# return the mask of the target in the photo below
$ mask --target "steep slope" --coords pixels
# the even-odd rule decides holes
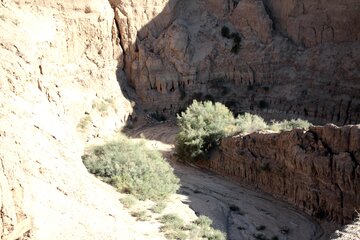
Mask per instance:
[[[103,239],[119,239],[135,237],[142,238],[140,233],[128,227],[135,222],[122,208],[115,191],[88,174],[81,161],[84,140],[89,140],[96,136],[105,137],[111,135],[124,124],[131,111],[130,103],[124,98],[116,79],[116,72],[120,51],[116,44],[117,36],[113,23],[113,11],[106,1],[77,2],[67,1],[5,1],[0,2],[0,54],[1,58],[0,71],[0,175],[0,239],[7,239],[76,239]]]
[[[360,126],[345,126],[340,128],[333,125],[327,125],[323,127],[311,127],[308,132],[298,129],[281,133],[267,134],[255,133],[244,136],[234,136],[223,139],[219,150],[210,160],[201,162],[203,166],[222,175],[230,177],[242,183],[257,187],[261,190],[283,199],[291,203],[309,214],[321,219],[326,218],[335,222],[342,224],[351,222],[356,216],[355,210],[359,208],[360,204],[359,192],[360,180]]]
[[[289,1],[243,0],[239,1],[191,0],[162,2],[154,1],[115,1],[111,3],[117,13],[116,18],[121,27],[120,32],[125,54],[125,69],[130,82],[135,89],[146,109],[159,114],[172,115],[185,107],[194,99],[215,99],[224,103],[237,113],[245,111],[257,112],[268,118],[301,117],[320,123],[332,122],[342,124],[360,122],[360,74],[358,66],[360,65],[359,18],[360,4],[357,0],[311,1],[305,0]],[[224,26],[228,29],[221,33]]]

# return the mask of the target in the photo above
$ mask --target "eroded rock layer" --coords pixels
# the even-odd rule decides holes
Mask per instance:
[[[242,183],[250,185],[283,199],[291,203],[307,213],[320,218],[326,218],[343,224],[354,219],[356,211],[360,206],[360,126],[345,126],[340,128],[333,125],[327,125],[323,127],[312,127],[306,132],[299,129],[286,132],[270,134],[253,133],[249,135],[228,137],[222,140],[219,151],[213,154],[209,161],[203,161],[201,165],[215,172],[225,176],[229,176]]]
[[[127,223],[116,192],[105,186],[89,174],[81,162],[84,141],[98,136],[103,137],[110,136],[124,124],[131,110],[130,104],[123,96],[117,81],[116,74],[120,50],[115,32],[113,11],[107,1],[6,1],[0,1],[0,54],[1,58],[0,73],[0,239],[129,239],[137,234],[128,227],[133,223]]]
[[[112,5],[115,10],[117,22],[121,25],[120,34],[125,54],[124,63],[127,76],[139,96],[146,110],[166,115],[174,114],[189,104],[193,99],[222,101],[236,113],[247,111],[257,112],[268,118],[300,117],[307,118],[320,123],[332,122],[342,124],[360,122],[360,56],[359,21],[360,3],[355,0],[314,1],[306,0],[288,1],[246,0],[236,1],[220,0],[120,1],[112,0]],[[224,26],[228,29],[221,33]]]

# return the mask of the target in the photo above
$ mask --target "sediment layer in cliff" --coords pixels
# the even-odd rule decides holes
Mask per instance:
[[[249,185],[287,201],[309,214],[321,219],[325,218],[341,224],[348,223],[355,218],[356,214],[355,210],[360,207],[360,126],[350,126],[338,127],[332,125],[311,127],[308,132],[300,129],[279,133],[254,133],[245,136],[237,135],[223,139],[218,150],[212,154],[210,160],[202,161],[200,165],[219,174],[230,177],[243,184]]]
[[[143,105],[146,110],[165,115],[173,115],[191,103],[192,99],[221,101],[237,113],[247,111],[256,112],[268,118],[301,117],[320,123],[357,124],[360,120],[360,69],[355,66],[360,66],[359,18],[360,4],[357,0],[345,1],[338,0],[329,2],[304,0],[292,1],[243,0],[239,1],[216,0],[152,1],[141,2],[135,1],[120,1],[112,0],[112,5],[116,13],[115,17],[121,26],[120,34],[125,56],[124,61],[127,77],[139,96]],[[228,28],[228,34],[221,34],[223,27]]]

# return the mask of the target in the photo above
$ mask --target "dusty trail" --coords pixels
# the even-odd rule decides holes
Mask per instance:
[[[176,175],[181,179],[181,187],[178,193],[188,197],[186,202],[196,213],[210,217],[214,223],[214,227],[222,231],[227,233],[228,239],[234,240],[241,239],[258,239],[305,240],[328,239],[328,237],[318,223],[308,216],[298,211],[287,204],[277,200],[266,194],[251,190],[204,170],[174,161],[173,150],[173,146],[177,129],[174,124],[168,123],[162,124],[150,124],[134,129],[127,133],[133,137],[138,137],[142,136],[149,140],[149,144],[155,148],[163,152],[174,168]]]

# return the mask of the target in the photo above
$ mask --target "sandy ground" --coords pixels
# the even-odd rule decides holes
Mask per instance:
[[[226,233],[229,239],[233,240],[242,239],[261,239],[302,240],[329,239],[328,235],[316,221],[305,214],[296,210],[287,204],[273,198],[269,195],[252,190],[218,176],[214,174],[195,167],[180,163],[176,161],[173,153],[175,137],[177,130],[173,123],[164,123],[160,124],[149,124],[127,131],[126,134],[134,138],[141,137],[147,139],[150,147],[157,149],[163,152],[165,157],[169,160],[174,168],[176,175],[181,179],[181,187],[178,193],[185,196],[183,202],[187,204],[197,214],[205,215],[211,218],[214,222],[213,226],[218,229]]]

